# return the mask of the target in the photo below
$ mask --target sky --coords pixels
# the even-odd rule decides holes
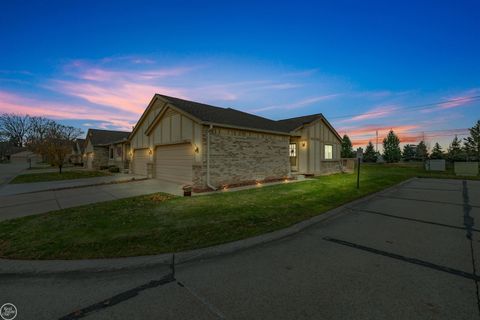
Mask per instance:
[[[224,107],[230,107],[276,120],[322,112],[341,135],[348,134],[356,146],[364,146],[371,140],[374,144],[377,130],[381,140],[391,128],[397,133],[403,143],[417,143],[424,138],[431,147],[438,141],[446,148],[455,134],[462,138],[480,117],[480,1],[474,1],[237,1],[15,1],[0,1],[0,112],[13,112],[48,117],[83,129],[96,128],[130,131],[156,92]]]

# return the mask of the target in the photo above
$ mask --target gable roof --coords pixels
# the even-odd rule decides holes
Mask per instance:
[[[277,122],[290,132],[295,130],[303,126],[311,123],[320,119],[324,122],[340,141],[342,138],[335,129],[323,115],[324,114],[318,113],[320,114],[315,114],[298,117],[279,120]]]
[[[89,139],[93,146],[100,145],[107,145],[119,142],[126,141],[131,132],[117,131],[109,130],[93,129],[89,129],[87,133],[86,139]]]
[[[231,108],[224,108],[178,98],[158,94],[156,94],[164,100],[183,111],[204,122],[214,124],[219,124],[262,130],[273,131],[281,133],[288,133],[279,127],[277,122],[266,118],[244,112]]]
[[[285,119],[276,121],[279,125],[290,132],[302,126],[310,123],[320,118],[324,118],[322,114],[321,113],[319,114],[315,114],[298,117]]]
[[[288,135],[294,130],[302,126],[310,123],[319,119],[323,119],[327,125],[340,140],[341,138],[336,131],[325,118],[321,113],[298,117],[280,120],[277,121],[255,115],[231,108],[224,108],[164,95],[156,93],[152,99],[147,108],[142,115],[130,136],[131,138],[139,127],[139,125],[145,117],[157,99],[158,99],[178,110],[189,115],[198,121],[203,124],[221,125],[244,129],[250,129]],[[147,129],[147,133],[155,125],[156,121],[155,119]],[[162,115],[162,111],[156,117],[157,120]]]

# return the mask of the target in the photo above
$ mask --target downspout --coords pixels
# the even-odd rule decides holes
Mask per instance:
[[[207,180],[206,182],[208,187],[214,190],[214,191],[218,189],[210,183],[210,131],[213,129],[213,125],[210,125],[209,129],[207,131],[207,165],[206,170]]]

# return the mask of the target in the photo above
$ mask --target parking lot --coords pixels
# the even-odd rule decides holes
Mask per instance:
[[[480,181],[417,179],[347,208],[341,214],[284,239],[221,257],[191,262],[177,266],[175,276],[171,276],[169,266],[107,273],[89,273],[48,275],[0,276],[0,303],[11,302],[17,306],[20,319],[73,319],[85,316],[89,319],[480,319],[478,289],[480,254],[479,224],[480,212]]]

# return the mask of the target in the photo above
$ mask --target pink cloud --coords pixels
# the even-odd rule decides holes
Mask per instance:
[[[343,123],[357,121],[369,120],[374,119],[383,118],[389,116],[397,111],[399,108],[395,106],[381,106],[372,109],[362,114],[346,119],[338,121],[339,123]]]
[[[124,81],[98,83],[86,82],[64,81],[59,80],[52,83],[51,88],[64,94],[81,98],[91,103],[107,106],[136,114],[141,114],[152,97],[155,93],[160,92],[169,95],[184,97],[185,95],[182,90],[173,88],[157,86],[145,84],[140,84]]]
[[[138,115],[122,112],[109,112],[99,108],[79,105],[58,103],[59,102],[45,100],[28,98],[20,95],[4,91],[0,91],[0,112],[9,113],[13,113],[28,114],[32,116],[40,116],[55,119],[62,119],[77,120],[81,119],[89,121],[99,121],[110,124],[110,127],[123,130],[131,130],[132,126],[138,119]]]

